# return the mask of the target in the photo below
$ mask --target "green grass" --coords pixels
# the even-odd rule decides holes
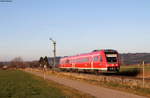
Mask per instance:
[[[137,68],[138,69],[142,70],[143,68],[143,66],[141,65],[127,65],[129,66],[125,65],[127,66],[123,65],[120,67],[121,71],[133,69]],[[150,65],[145,65],[144,67],[145,71],[150,71]]]
[[[18,70],[0,70],[0,98],[73,98],[80,98],[84,96],[87,96],[88,98],[88,95],[81,93],[70,88],[68,88],[64,86],[57,84],[51,81],[44,81],[43,79],[32,75]]]
[[[63,96],[63,95],[60,91],[59,89],[55,88],[49,86],[49,87],[45,84],[47,83],[42,82],[42,80],[33,78],[33,76],[17,70],[13,71],[15,70],[10,70],[4,71],[0,70],[0,98],[55,98],[53,97],[57,98],[61,96]]]
[[[120,68],[120,72],[118,73],[119,75],[130,76],[138,76],[142,75],[143,70],[143,66],[141,65],[133,65],[123,66],[123,64]],[[150,65],[146,65],[145,67],[144,65],[144,69],[145,75],[150,75]]]

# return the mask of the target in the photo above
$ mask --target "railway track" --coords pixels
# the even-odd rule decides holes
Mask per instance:
[[[123,79],[133,79],[138,80],[142,80],[144,79],[140,77],[135,76],[137,75],[132,75],[129,73],[121,73],[107,72],[97,73],[85,72],[87,73],[83,72],[79,72],[67,71],[54,70],[54,71],[59,72],[71,73],[75,74],[79,74],[82,75],[80,74],[85,75],[99,76],[104,76],[108,77],[106,76],[111,77],[115,77]],[[145,81],[150,81],[150,77],[143,78],[145,79]],[[133,73],[132,72],[132,74],[133,74]]]
[[[62,77],[67,78],[78,80],[78,79],[81,80],[89,82],[93,81],[93,83],[113,83],[114,85],[118,85],[123,86],[123,85],[131,88],[134,87],[136,87],[143,88],[143,81],[142,81],[143,79],[138,77],[132,76],[126,76],[115,73],[101,73],[97,74],[89,73],[78,72],[80,73],[74,72],[69,72],[61,71],[57,69],[53,70],[55,69],[51,70],[52,69],[46,71],[48,72],[45,73],[50,73],[48,74],[53,75],[60,77],[61,79]],[[150,88],[150,78],[145,78],[144,88],[149,88]],[[38,69],[37,70],[37,71],[44,72],[44,70]]]
[[[143,80],[143,78],[134,76],[126,76],[114,74],[109,75],[103,74],[100,75],[115,77],[126,78],[139,80]],[[144,78],[145,80],[149,80],[150,82],[150,78]]]

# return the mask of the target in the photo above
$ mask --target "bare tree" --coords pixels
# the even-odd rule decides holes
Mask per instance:
[[[45,55],[44,62],[44,66],[45,64],[48,68],[49,66],[48,57],[46,56]]]
[[[44,66],[44,58],[42,57],[40,57],[39,63],[41,68],[42,67]]]
[[[24,68],[25,66],[22,58],[20,57],[14,57],[16,58],[12,59],[11,64],[12,67],[20,68]]]

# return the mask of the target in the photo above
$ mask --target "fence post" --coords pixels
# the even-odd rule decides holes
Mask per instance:
[[[143,60],[143,88],[144,86],[145,79],[144,74],[144,68],[145,62]]]
[[[45,81],[46,68],[46,65],[44,65],[43,70],[43,77]]]

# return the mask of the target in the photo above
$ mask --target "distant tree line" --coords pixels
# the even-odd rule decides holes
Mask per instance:
[[[52,68],[54,63],[54,58],[53,57],[49,57],[49,59],[46,55],[45,57],[40,57],[39,60],[31,61],[22,61],[24,60],[20,57],[15,57],[15,58],[8,62],[0,62],[0,68],[28,68],[26,67],[35,68],[43,68],[45,66],[48,68]],[[59,64],[59,61],[61,57],[56,57],[56,66],[55,66],[56,68]]]
[[[8,69],[13,68],[20,68],[33,67],[38,67],[39,66],[39,62],[37,61],[22,61],[24,60],[20,57],[16,57],[10,61],[4,62],[0,62],[0,68],[2,69],[6,69],[10,68]]]

